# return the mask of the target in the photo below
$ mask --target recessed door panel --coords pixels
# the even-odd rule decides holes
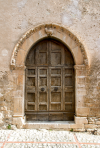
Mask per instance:
[[[35,111],[37,108],[36,102],[37,94],[37,68],[33,67],[31,68],[27,68],[26,71],[26,95],[25,106],[25,110],[28,111]]]
[[[53,68],[55,67],[50,67],[49,69],[50,75],[50,79],[49,80],[50,84],[49,89],[50,87],[50,95],[49,106],[49,110],[54,112],[56,111],[60,112],[58,111],[62,111],[63,106],[62,105],[63,98],[62,94],[63,96],[62,87],[62,68],[61,67]],[[52,119],[50,116],[50,121]]]
[[[47,47],[48,43],[46,42],[42,42],[41,45],[38,46],[37,54],[37,58],[36,62],[37,60],[37,65],[40,66],[44,65],[48,65],[48,51]]]
[[[38,67],[38,111],[48,111],[48,68],[42,67]]]
[[[51,62],[52,66],[59,65],[61,64],[61,52],[52,52],[51,55]]]

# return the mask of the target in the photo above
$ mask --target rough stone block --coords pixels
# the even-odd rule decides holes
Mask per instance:
[[[87,129],[87,132],[93,132],[95,130],[93,129]]]
[[[100,121],[97,121],[96,124],[99,125],[100,125]]]
[[[6,111],[7,109],[6,105],[5,107],[4,105],[2,108],[1,106],[1,111]]]
[[[97,125],[98,128],[100,128],[100,125]]]
[[[23,127],[23,123],[22,119],[23,121],[22,117],[15,117],[17,118],[13,118],[13,120],[12,124],[16,125],[18,129],[19,128],[22,128]]]
[[[84,128],[84,124],[70,124],[70,128],[75,129],[73,128],[79,129]]]
[[[97,135],[100,135],[100,129],[97,129]]]
[[[84,125],[85,129],[93,129],[97,128],[97,125],[93,124],[86,124]]]
[[[96,117],[88,117],[88,123],[91,124],[95,124]]]
[[[73,129],[74,132],[83,132],[87,131],[83,128],[81,129]]]
[[[100,115],[100,107],[97,107],[97,105],[94,103],[93,105],[94,105],[93,107],[90,108],[90,116],[94,116],[95,117],[95,116],[99,116]],[[95,107],[94,107],[95,106]]]
[[[1,121],[4,117],[3,113],[0,113],[0,119]]]

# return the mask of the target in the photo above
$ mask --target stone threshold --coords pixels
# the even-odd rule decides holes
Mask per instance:
[[[26,121],[26,124],[72,124],[76,122],[73,121]]]
[[[67,130],[72,128],[72,126],[76,124],[75,123],[74,121],[37,121],[31,122],[32,121],[28,122],[25,122],[23,126],[23,128],[30,129],[34,128],[35,129],[67,129]]]
[[[78,117],[74,116],[74,121],[26,121],[26,117],[25,116],[23,117],[19,117],[16,115],[17,116],[13,118],[13,124],[16,124],[19,128],[32,129],[61,129],[72,130],[76,130],[81,131],[79,130],[84,131],[85,129],[84,125],[85,127],[86,123],[87,125],[88,123],[87,117]]]

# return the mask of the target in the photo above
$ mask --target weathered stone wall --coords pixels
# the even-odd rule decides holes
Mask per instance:
[[[89,62],[89,68],[84,75],[87,76],[83,79],[77,81],[80,83],[84,83],[85,89],[82,88],[82,91],[80,91],[80,97],[77,102],[78,106],[77,115],[79,117],[86,117],[88,122],[85,122],[84,129],[89,129],[100,128],[100,88],[100,42],[100,1],[98,0],[40,0],[0,0],[0,58],[0,125],[16,123],[13,120],[13,115],[16,110],[17,113],[17,106],[14,111],[14,107],[23,96],[22,92],[24,79],[22,79],[23,71],[19,75],[19,71],[15,72],[10,69],[10,62],[13,50],[18,41],[26,31],[32,28],[37,25],[41,24],[50,23],[56,23],[62,26],[62,25],[71,30],[81,41],[85,47],[88,56]],[[75,127],[79,129],[84,127]]]

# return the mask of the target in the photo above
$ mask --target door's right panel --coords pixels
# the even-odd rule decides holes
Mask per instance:
[[[57,67],[53,68],[55,67],[50,67],[49,70],[50,75],[49,79],[50,77],[49,81],[50,87],[49,91],[50,89],[50,94],[49,107],[49,111],[51,111],[49,114],[49,120],[56,120],[54,121],[59,120],[63,120],[63,117],[61,111],[63,111],[63,98],[62,94],[63,96],[62,87],[62,69],[61,67]]]

